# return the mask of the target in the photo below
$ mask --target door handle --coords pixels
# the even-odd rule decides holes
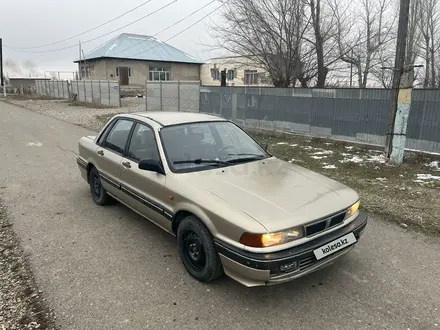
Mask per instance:
[[[104,155],[104,151],[103,150],[99,150],[97,153],[102,156]]]
[[[122,164],[124,167],[131,168],[131,163],[129,162],[122,162]]]

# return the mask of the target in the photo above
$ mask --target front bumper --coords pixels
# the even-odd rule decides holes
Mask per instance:
[[[271,285],[290,281],[308,274],[331,264],[338,258],[353,248],[357,243],[353,244],[344,249],[330,255],[322,259],[317,260],[313,252],[316,249],[348,234],[353,233],[358,241],[368,223],[368,216],[364,213],[360,213],[356,219],[347,225],[332,232],[295,247],[288,249],[279,251],[272,253],[262,254],[244,251],[228,245],[222,242],[216,241],[216,246],[221,258],[223,265],[226,274],[244,285],[249,286]],[[293,270],[281,271],[287,265],[296,265]]]

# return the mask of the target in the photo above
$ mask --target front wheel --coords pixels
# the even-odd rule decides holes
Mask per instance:
[[[193,277],[202,282],[210,282],[220,277],[223,273],[223,268],[220,259],[220,257],[216,251],[214,242],[210,233],[204,224],[194,216],[188,216],[181,221],[177,231],[177,240],[181,259],[186,269]]]

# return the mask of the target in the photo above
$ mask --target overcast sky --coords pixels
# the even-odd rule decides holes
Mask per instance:
[[[147,1],[148,0],[38,0],[30,0],[10,1],[0,0],[0,35],[3,39],[3,45],[15,48],[27,48],[47,44],[71,37],[95,27]],[[91,42],[87,41],[119,28],[154,11],[168,3],[175,0],[151,0],[148,4],[98,29],[65,42],[41,48],[31,49],[23,49],[27,51],[41,51],[52,50],[74,45],[74,47],[65,50],[40,53],[32,53],[20,52],[4,47],[5,70],[10,76],[25,74],[36,64],[35,70],[40,72],[49,71],[74,71],[78,67],[72,62],[78,58],[78,41],[82,41],[85,54],[100,45],[123,32],[149,35],[153,35],[201,7],[207,4],[212,0],[179,0],[162,10],[132,25]],[[215,55],[219,55],[218,51],[206,45],[212,45],[216,42],[210,38],[208,32],[209,26],[219,19],[219,11],[216,12],[187,31],[172,39],[168,43],[196,57],[205,60]],[[184,29],[220,5],[217,1],[170,29],[158,35],[158,39],[165,40]]]

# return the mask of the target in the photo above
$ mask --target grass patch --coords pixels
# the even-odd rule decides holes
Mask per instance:
[[[398,223],[404,223],[411,227],[431,233],[440,234],[440,172],[433,164],[440,164],[440,156],[411,152],[405,152],[404,165],[394,166],[386,163],[383,154],[382,148],[353,144],[330,140],[277,133],[248,130],[259,141],[268,143],[270,152],[276,157],[310,169],[343,183],[357,191],[361,197],[361,204],[364,211],[376,214],[387,220]]]

